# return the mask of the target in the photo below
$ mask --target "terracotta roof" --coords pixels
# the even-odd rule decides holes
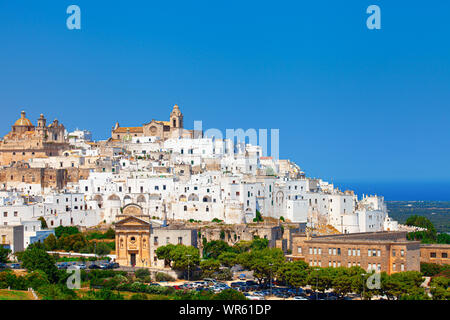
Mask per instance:
[[[127,133],[129,131],[131,133],[141,133],[143,132],[143,128],[141,127],[119,127],[112,132],[117,133]]]

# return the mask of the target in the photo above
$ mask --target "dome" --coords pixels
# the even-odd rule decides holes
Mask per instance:
[[[16,121],[14,125],[17,126],[28,126],[32,127],[33,125],[31,121],[25,117],[25,111],[22,111],[21,114],[21,118],[20,118]]]

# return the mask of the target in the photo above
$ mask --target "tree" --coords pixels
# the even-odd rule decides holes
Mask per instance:
[[[262,250],[253,250],[249,252],[245,252],[238,255],[237,259],[238,263],[248,269],[254,271],[253,275],[258,279],[259,283],[267,283],[270,278],[274,276],[277,272],[278,268],[284,263],[284,256],[283,251],[277,248],[267,248]]]
[[[216,294],[212,297],[212,300],[247,300],[247,298],[240,292],[236,290],[232,289],[226,289]]]
[[[30,248],[32,249],[27,248],[22,256],[22,266],[28,270],[29,272],[37,270],[43,271],[47,276],[50,281],[54,282],[58,282],[58,270],[56,267],[54,258],[47,253],[44,249],[36,248]]]
[[[39,287],[50,284],[48,277],[46,273],[40,270],[36,270],[26,275],[26,279],[30,287],[34,289],[34,290],[38,290]]]
[[[253,222],[262,222],[263,220],[262,216],[259,210],[256,210],[256,215],[254,219],[253,218]]]
[[[331,268],[316,268],[318,269],[313,269],[309,274],[306,280],[308,285],[310,285],[313,290],[322,292],[323,293],[327,290],[331,288],[333,283],[333,280]]]
[[[222,252],[218,257],[219,262],[224,266],[229,267],[233,267],[237,262],[237,256],[238,254],[234,252]]]
[[[80,233],[80,232],[77,227],[71,226],[66,227],[64,226],[57,226],[59,227],[55,228],[55,234],[58,239],[62,236],[65,235],[74,235]]]
[[[173,269],[185,271],[190,270],[197,268],[200,262],[200,255],[198,249],[192,246],[186,246],[181,244],[175,245],[170,244],[165,246],[159,247],[156,252],[158,259],[163,259],[166,265],[171,267]]]
[[[56,249],[57,249],[57,240],[54,234],[50,234],[44,241],[44,248],[48,251],[52,251]]]
[[[450,265],[442,265],[430,263],[420,263],[420,269],[421,273],[425,276],[432,277],[440,273],[445,270],[449,270],[450,269]]]
[[[111,252],[111,248],[109,247],[107,243],[103,242],[98,242],[95,247],[95,254],[102,256],[109,254]]]
[[[156,253],[158,259],[163,260],[164,260],[165,266],[167,266],[171,267],[172,265],[171,266],[173,259],[172,252],[175,247],[176,246],[172,244],[168,244],[168,245],[157,248]]]
[[[208,278],[212,276],[214,273],[219,271],[221,265],[219,261],[214,259],[208,259],[200,262],[200,267],[202,271],[202,274],[204,278]]]
[[[436,277],[431,280],[430,285],[430,291],[434,300],[450,300],[450,291],[449,289],[450,279],[445,277]]]
[[[262,250],[266,248],[268,248],[269,243],[268,239],[265,239],[257,237],[251,243],[251,249],[254,250]]]
[[[109,228],[105,233],[104,235],[106,239],[115,239],[115,231],[111,228]]]
[[[0,263],[6,263],[11,252],[11,250],[6,248],[2,245],[0,245]]]
[[[306,285],[306,281],[309,271],[309,267],[307,263],[303,261],[299,260],[292,262],[286,262],[281,265],[278,269],[276,275],[277,275],[277,279],[289,285],[295,287],[298,291],[298,288]]]
[[[43,218],[42,216],[37,219],[40,221],[41,221],[41,229],[48,229],[48,226],[45,219],[44,220],[44,216]]]
[[[219,255],[225,252],[230,252],[232,251],[232,247],[231,247],[225,242],[221,240],[212,240],[214,241],[207,242],[203,247],[203,257],[209,259],[209,258],[216,259],[217,259]]]

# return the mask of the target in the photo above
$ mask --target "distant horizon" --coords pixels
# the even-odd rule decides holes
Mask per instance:
[[[375,194],[384,197],[385,201],[440,201],[445,202],[450,201],[450,181],[399,181],[341,181],[335,180],[337,181],[327,181],[342,190],[352,190],[361,198],[363,194],[367,195],[371,195]]]

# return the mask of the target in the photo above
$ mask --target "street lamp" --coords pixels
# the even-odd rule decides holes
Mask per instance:
[[[185,256],[189,257],[188,258],[188,283],[189,281],[190,267],[190,259],[191,255],[189,254]]]
[[[321,269],[319,268],[314,268],[316,269],[313,269],[317,271],[316,284],[316,300],[318,300],[318,286],[319,272],[317,272]]]
[[[362,274],[363,280],[363,289],[361,299],[362,300],[364,299],[365,287],[365,276],[368,274],[364,273]]]
[[[272,269],[273,263],[271,263],[269,264],[270,268],[270,294],[272,297]]]

